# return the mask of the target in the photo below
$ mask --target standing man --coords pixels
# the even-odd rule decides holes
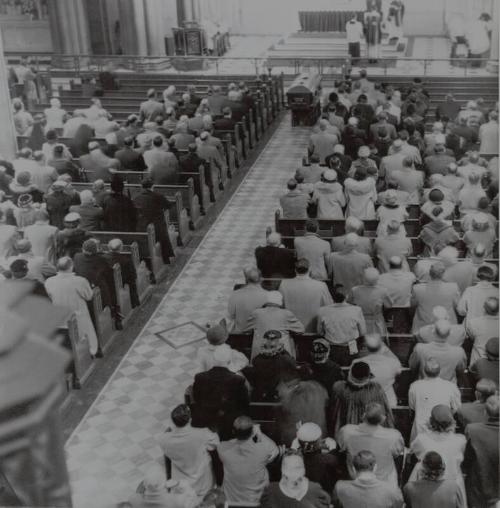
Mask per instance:
[[[346,23],[347,40],[348,44],[348,49],[352,64],[355,65],[360,57],[360,43],[363,37],[363,25],[359,22],[355,13],[353,15],[350,21]]]

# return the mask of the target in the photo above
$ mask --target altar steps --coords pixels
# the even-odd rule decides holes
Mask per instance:
[[[267,52],[268,66],[292,66],[297,59],[305,58],[310,59],[345,59],[348,55],[348,44],[344,33],[336,32],[322,32],[321,36],[303,33],[299,36],[295,34],[281,40],[276,44],[272,45]],[[395,40],[391,45],[386,39],[380,46],[380,57],[394,59],[405,56],[406,39],[402,39],[397,44]],[[367,46],[365,40],[360,43],[360,54],[361,58],[367,58]]]

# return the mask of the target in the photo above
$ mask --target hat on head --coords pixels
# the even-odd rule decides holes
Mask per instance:
[[[484,227],[485,225],[489,223],[487,215],[481,212],[474,214],[472,221],[472,223],[473,227],[480,228]]]
[[[55,189],[64,189],[66,188],[68,184],[66,181],[57,179],[59,180],[54,181],[52,185],[52,188]]]
[[[360,361],[351,365],[348,375],[348,379],[349,383],[356,386],[361,387],[369,383],[373,376],[367,363]]]
[[[332,169],[328,169],[323,172],[323,179],[329,182],[335,182],[337,179],[337,173],[336,171]]]
[[[205,131],[206,132],[202,132],[199,137],[201,138],[199,139],[203,141],[207,139],[208,139],[209,133]]]
[[[278,291],[268,291],[267,296],[267,303],[273,304],[281,306],[283,305],[283,298],[282,294]]]
[[[11,263],[9,267],[10,271],[13,273],[23,272],[28,270],[28,261],[24,259],[17,259]]]
[[[31,173],[27,171],[23,171],[19,173],[18,174],[16,178],[17,183],[21,186],[26,186],[30,185],[31,181]]]
[[[264,333],[263,338],[269,340],[278,340],[282,338],[282,334],[280,331],[276,330],[269,330]]]
[[[371,153],[369,147],[364,145],[365,146],[361,146],[358,151],[358,156],[361,157],[369,157],[370,153]]]
[[[443,425],[450,425],[454,422],[453,415],[451,409],[447,406],[443,404],[440,404],[433,407],[431,411],[431,418],[437,423]]]
[[[64,217],[64,222],[68,223],[72,223],[77,222],[81,220],[81,215],[75,212],[71,212]]]
[[[18,201],[17,203],[19,207],[26,207],[33,203],[33,197],[29,194],[23,194],[19,196]]]
[[[226,328],[218,324],[209,328],[206,333],[208,342],[214,345],[217,345],[225,343],[228,337],[228,333]]]
[[[498,358],[499,356],[499,341],[498,337],[493,337],[488,340],[485,347],[486,353],[490,356],[494,358]]]
[[[308,422],[301,425],[297,432],[297,437],[299,441],[304,442],[314,442],[320,439],[322,435],[321,429],[316,423]]]
[[[441,306],[435,306],[432,311],[433,316],[436,320],[440,320],[449,319],[448,311],[447,311],[445,307]]]
[[[94,150],[100,147],[100,146],[99,142],[95,141],[91,141],[90,143],[89,141],[88,147],[90,151]]]

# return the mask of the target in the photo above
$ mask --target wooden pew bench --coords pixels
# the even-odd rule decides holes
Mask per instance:
[[[151,279],[157,281],[162,277],[166,270],[166,264],[164,263],[160,245],[156,238],[154,226],[149,224],[146,232],[129,232],[107,231],[95,231],[89,232],[90,236],[98,240],[103,244],[108,242],[113,239],[118,238],[122,241],[125,246],[131,245],[135,242],[137,246],[140,261],[144,261],[146,267],[151,273]],[[139,290],[139,295],[144,294],[144,276],[138,284]]]
[[[169,215],[169,224],[173,224],[177,228],[178,235],[177,240],[171,244],[185,245],[190,236],[190,220],[188,214],[188,208],[190,204],[197,221],[200,217],[199,204],[197,199],[194,195],[194,184],[191,180],[188,184],[170,185],[155,185],[154,190],[166,197],[170,204]],[[124,190],[129,196],[132,199],[143,191],[141,184],[132,184],[126,183]],[[92,182],[78,182],[72,185],[75,189],[79,191],[92,188]],[[139,172],[115,172],[125,176],[139,173]],[[105,184],[106,188],[110,189],[110,184]]]

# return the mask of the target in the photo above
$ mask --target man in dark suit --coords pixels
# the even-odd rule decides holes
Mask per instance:
[[[223,117],[213,121],[213,129],[216,131],[233,131],[236,123],[232,115],[232,110],[229,106],[225,106],[222,111]]]
[[[229,440],[232,436],[232,426],[235,419],[239,416],[247,414],[249,403],[249,396],[244,377],[229,371],[232,355],[231,347],[224,345],[217,348],[213,356],[214,367],[207,371],[195,375],[193,387],[193,394],[195,405],[193,417],[196,426],[212,428],[218,432],[221,440]]]
[[[487,420],[483,422],[468,424],[465,430],[465,435],[468,440],[464,455],[464,461],[466,477],[466,489],[470,506],[479,507],[494,506],[500,499],[498,476],[499,472],[499,399],[497,394],[488,398],[485,405]]]
[[[264,247],[260,246],[256,248],[255,253],[257,266],[264,278],[293,278],[295,275],[295,256],[292,250],[281,247],[281,236],[277,233],[271,233],[267,238],[267,245]]]
[[[153,182],[151,179],[147,178],[142,181],[142,192],[134,198],[133,203],[137,211],[137,231],[142,232],[146,231],[148,224],[153,224],[155,228],[155,232],[161,247],[162,255],[164,262],[168,263],[170,258],[174,253],[166,229],[164,217],[164,212],[169,209],[170,205],[167,199],[163,195],[152,190]]]
[[[135,207],[131,199],[123,194],[124,184],[120,176],[114,175],[110,185],[111,189],[111,193],[103,200],[104,226],[105,230],[110,231],[126,231],[131,232],[136,230],[136,220],[137,216]]]
[[[102,254],[98,252],[98,246],[97,241],[93,239],[89,239],[84,242],[82,246],[82,252],[76,253],[73,258],[75,274],[87,279],[92,287],[99,287],[101,294],[103,308],[109,306],[112,315],[115,320],[117,330],[122,328],[117,301],[117,296],[114,289],[114,279],[112,269]]]
[[[134,137],[128,135],[124,140],[124,147],[116,152],[114,157],[119,160],[121,165],[121,169],[125,171],[145,171],[147,168],[142,153],[139,152],[133,149],[134,141]]]

